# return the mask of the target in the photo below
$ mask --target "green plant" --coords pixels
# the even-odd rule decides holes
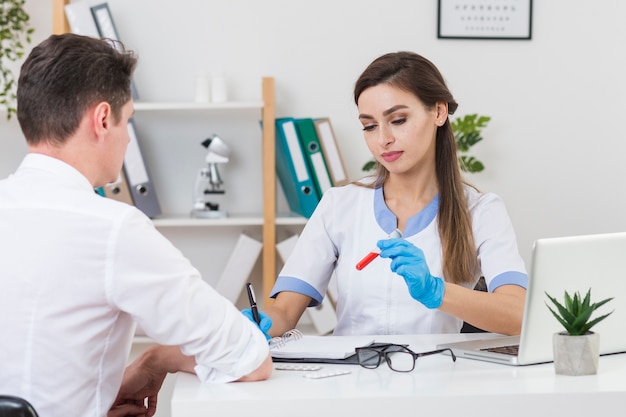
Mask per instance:
[[[565,290],[564,297],[564,304],[562,304],[546,292],[546,295],[552,303],[556,306],[558,313],[546,303],[547,306],[554,316],[566,330],[568,334],[573,336],[586,334],[591,328],[610,315],[613,311],[591,320],[592,313],[600,307],[614,298],[608,298],[596,303],[591,304],[591,289],[589,289],[583,299],[577,291],[572,298]]]
[[[458,153],[465,153],[469,151],[471,147],[482,140],[481,132],[491,119],[489,116],[480,116],[477,114],[470,114],[460,118],[456,118],[450,122],[455,138]],[[484,167],[483,163],[472,156],[463,155],[459,155],[459,163],[462,171],[471,173],[483,171]]]
[[[24,56],[25,52],[25,43],[31,43],[31,35],[34,31],[29,22],[30,16],[25,11],[23,6],[26,0],[2,0],[0,3],[0,106],[5,106],[7,110],[7,119],[10,119],[12,114],[16,113],[15,103],[16,95],[15,91],[17,82],[12,70],[8,65],[8,61],[16,61]]]
[[[455,139],[457,148],[459,165],[462,171],[472,173],[483,171],[484,167],[483,163],[472,156],[464,155],[460,155],[469,151],[471,147],[482,140],[481,132],[491,119],[489,116],[483,116],[476,114],[470,114],[462,117],[458,117],[451,121],[451,125]],[[372,158],[362,166],[362,171],[368,172],[373,170],[376,166],[376,161]]]

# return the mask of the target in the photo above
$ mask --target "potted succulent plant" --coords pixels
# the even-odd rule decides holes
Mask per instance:
[[[549,309],[566,331],[553,334],[553,343],[554,363],[556,374],[569,375],[588,375],[597,373],[599,356],[599,334],[591,331],[591,328],[610,315],[612,311],[591,320],[592,313],[614,298],[608,298],[592,304],[591,299],[591,289],[589,289],[583,299],[578,291],[572,296],[565,291],[563,304],[558,301],[546,292],[546,296],[556,308],[556,310],[546,303]]]
[[[17,79],[9,65],[9,61],[16,61],[24,56],[25,52],[25,44],[32,42],[30,37],[34,30],[29,24],[30,16],[24,9],[25,0],[2,0],[0,3],[0,107],[6,108],[7,114],[7,119],[10,119],[12,114],[16,114],[15,101],[15,91]]]

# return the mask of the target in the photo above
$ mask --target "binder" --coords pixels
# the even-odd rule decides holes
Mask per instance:
[[[97,30],[101,38],[109,39],[115,41],[121,41],[118,34],[112,15],[109,8],[108,3],[99,4],[90,8]],[[137,100],[140,98],[133,78],[131,78],[131,92],[133,100]],[[120,45],[113,43],[113,46],[119,49]]]
[[[331,333],[334,329],[336,327],[337,321],[336,313],[333,305],[327,294],[323,299],[319,306],[307,308],[305,311],[309,316],[318,334],[323,335]],[[276,244],[276,248],[279,255],[284,262],[288,259],[298,239],[299,235],[294,235]]]
[[[318,136],[322,149],[330,174],[334,186],[346,185],[349,181],[344,164],[339,151],[333,129],[329,118],[319,118],[314,121]]]
[[[89,7],[86,2],[73,2],[64,6],[65,13],[71,32],[75,34],[78,34],[96,38],[101,37]]]
[[[239,237],[237,242],[215,287],[216,291],[232,302],[236,303],[261,252],[263,245],[261,242],[243,233]]]
[[[332,187],[332,182],[318,137],[313,119],[309,118],[295,119],[296,126],[301,144],[312,174],[318,195],[321,197],[326,190]]]
[[[124,160],[123,171],[126,177],[134,205],[149,217],[152,218],[161,214],[161,209],[153,183],[142,153],[137,137],[132,118],[128,123],[128,131],[130,139]]]
[[[109,198],[129,204],[133,205],[133,200],[126,176],[123,170],[122,170],[119,175],[117,180],[115,182],[107,184],[101,188],[104,196]]]
[[[311,216],[319,201],[319,197],[314,183],[303,153],[293,118],[281,118],[275,120],[276,128],[276,173],[286,198],[291,211],[307,218]]]

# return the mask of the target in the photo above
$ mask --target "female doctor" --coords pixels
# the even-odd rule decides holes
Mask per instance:
[[[276,299],[261,315],[260,328],[269,336],[278,336],[295,326],[306,308],[319,305],[335,272],[338,290],[336,335],[369,335],[435,333],[458,333],[464,321],[487,331],[513,335],[520,334],[527,280],[524,263],[519,254],[514,231],[503,201],[494,193],[482,193],[462,180],[455,143],[449,117],[458,106],[438,69],[428,60],[412,52],[397,52],[380,56],[366,68],[355,84],[354,97],[366,144],[377,162],[377,172],[374,177],[326,191],[279,275],[270,295]],[[374,250],[381,254],[360,270],[355,267],[363,257]],[[473,291],[474,286],[483,275],[489,292]],[[403,237],[388,238],[397,228]],[[243,313],[251,317],[249,310]]]

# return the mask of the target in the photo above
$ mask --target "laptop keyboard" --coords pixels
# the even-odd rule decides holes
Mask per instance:
[[[499,353],[515,356],[517,356],[518,355],[519,345],[515,344],[517,345],[513,345],[496,347],[482,349],[480,350],[485,351]]]

